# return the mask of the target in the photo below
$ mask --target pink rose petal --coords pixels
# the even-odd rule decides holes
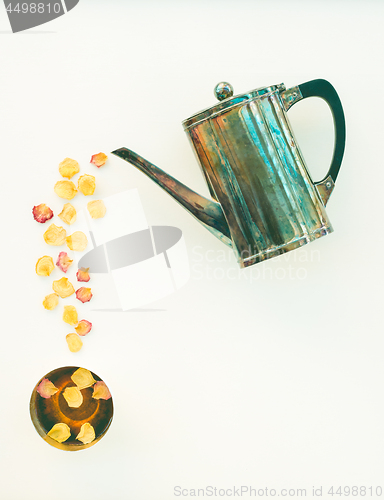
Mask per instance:
[[[91,288],[81,287],[76,292],[76,298],[82,302],[83,303],[90,301],[93,295],[91,291]]]
[[[59,389],[55,387],[53,383],[48,379],[44,378],[40,383],[36,389],[40,396],[46,399],[48,399],[53,395],[58,392]]]
[[[107,400],[111,398],[111,395],[109,390],[104,381],[97,381],[93,387],[94,389],[92,396],[92,398],[97,399],[102,399]]]
[[[74,260],[71,260],[66,252],[60,252],[57,260],[56,264],[65,274],[71,265],[73,261]]]

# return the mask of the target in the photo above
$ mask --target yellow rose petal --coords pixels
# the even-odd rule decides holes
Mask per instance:
[[[70,325],[77,325],[78,323],[78,315],[77,311],[75,307],[71,305],[66,305],[65,307],[64,305],[63,321]]]
[[[55,246],[60,246],[64,244],[65,243],[66,235],[66,231],[63,227],[59,227],[54,224],[51,224],[48,228],[43,235],[45,242],[50,245]]]
[[[103,218],[106,212],[106,208],[104,202],[101,200],[96,200],[89,202],[87,205],[88,210],[90,214],[93,219]]]
[[[61,298],[65,298],[71,295],[75,292],[73,285],[69,282],[68,278],[63,277],[59,280],[54,281],[52,287],[55,293],[57,293]]]
[[[88,242],[86,235],[82,232],[80,231],[76,231],[71,235],[66,238],[66,241],[67,245],[71,250],[76,251],[84,251],[87,246]]]
[[[63,207],[63,208],[61,212],[58,216],[62,221],[69,225],[73,224],[76,220],[77,218],[77,214],[76,210],[73,205],[69,204],[71,203],[66,203]]]
[[[48,256],[44,256],[39,259],[38,260],[36,264],[36,274],[40,276],[49,276],[54,269],[54,266],[52,257]]]
[[[52,293],[52,294],[46,296],[43,302],[43,305],[45,309],[49,310],[53,310],[58,305],[59,301],[59,297],[56,293]]]
[[[77,161],[70,158],[65,158],[59,165],[59,171],[62,176],[66,178],[71,179],[74,175],[80,171],[80,169],[79,165]]]
[[[85,174],[78,179],[78,190],[84,194],[86,196],[94,194],[95,188],[96,186],[95,181],[95,177],[91,175]]]
[[[54,189],[55,193],[61,198],[69,200],[73,199],[76,195],[77,191],[75,184],[71,181],[59,181],[55,184]]]
[[[93,426],[88,423],[86,423],[82,425],[79,433],[76,437],[76,439],[80,440],[83,444],[88,444],[92,442],[95,438],[95,432]]]
[[[47,433],[47,435],[56,441],[60,443],[61,443],[67,440],[70,436],[71,435],[69,426],[67,424],[63,423],[58,423],[53,426],[51,430]]]
[[[82,368],[80,368],[75,371],[71,377],[72,380],[80,390],[81,389],[87,388],[92,386],[96,381],[93,377],[91,372],[89,370]]]
[[[74,333],[71,333],[66,336],[66,340],[68,345],[69,350],[74,353],[80,351],[83,345],[82,341],[78,335]]]
[[[74,408],[79,408],[83,402],[83,397],[78,387],[66,387],[63,393],[63,396],[67,402],[69,407]]]

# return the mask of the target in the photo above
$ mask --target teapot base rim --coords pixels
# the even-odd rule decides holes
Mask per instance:
[[[270,249],[265,250],[257,254],[248,257],[244,259],[240,257],[238,261],[240,268],[246,268],[253,265],[278,256],[301,247],[333,232],[333,226],[329,225],[317,229],[312,233],[303,235],[279,246],[276,246]]]

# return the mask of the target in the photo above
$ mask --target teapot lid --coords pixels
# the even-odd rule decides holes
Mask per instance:
[[[269,95],[277,91],[280,92],[286,89],[283,83],[266,87],[258,88],[249,92],[239,95],[233,96],[233,89],[232,85],[226,82],[220,82],[215,86],[214,91],[215,96],[220,102],[193,115],[182,122],[185,131],[186,130],[197,124],[225,111],[230,108],[244,104],[245,102]]]

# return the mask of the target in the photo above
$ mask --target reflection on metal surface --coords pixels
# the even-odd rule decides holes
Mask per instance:
[[[166,256],[167,251],[179,242],[182,237],[182,232],[179,228],[171,226],[153,226],[150,228],[125,235],[105,243],[105,253],[103,246],[97,246],[82,256],[77,266],[92,269],[92,273],[107,273],[108,269],[113,270],[133,265],[152,258],[156,255],[163,254]],[[152,242],[151,230],[153,236],[154,248]]]
[[[333,230],[328,220],[321,202],[310,178],[290,127],[278,88],[244,101],[241,106],[235,106],[204,120],[199,120],[192,126],[186,121],[187,132],[203,169],[221,205],[230,229],[234,248],[237,254],[240,265],[244,267],[298,247]]]
[[[92,274],[98,274],[98,281],[101,286],[102,292],[99,296],[99,300],[93,300],[93,310],[115,311],[120,310],[130,310],[153,302],[173,293],[187,283],[190,273],[188,257],[182,232],[179,228],[172,226],[150,226],[145,229],[124,235],[105,242],[82,255],[78,263],[78,267],[90,268]]]

